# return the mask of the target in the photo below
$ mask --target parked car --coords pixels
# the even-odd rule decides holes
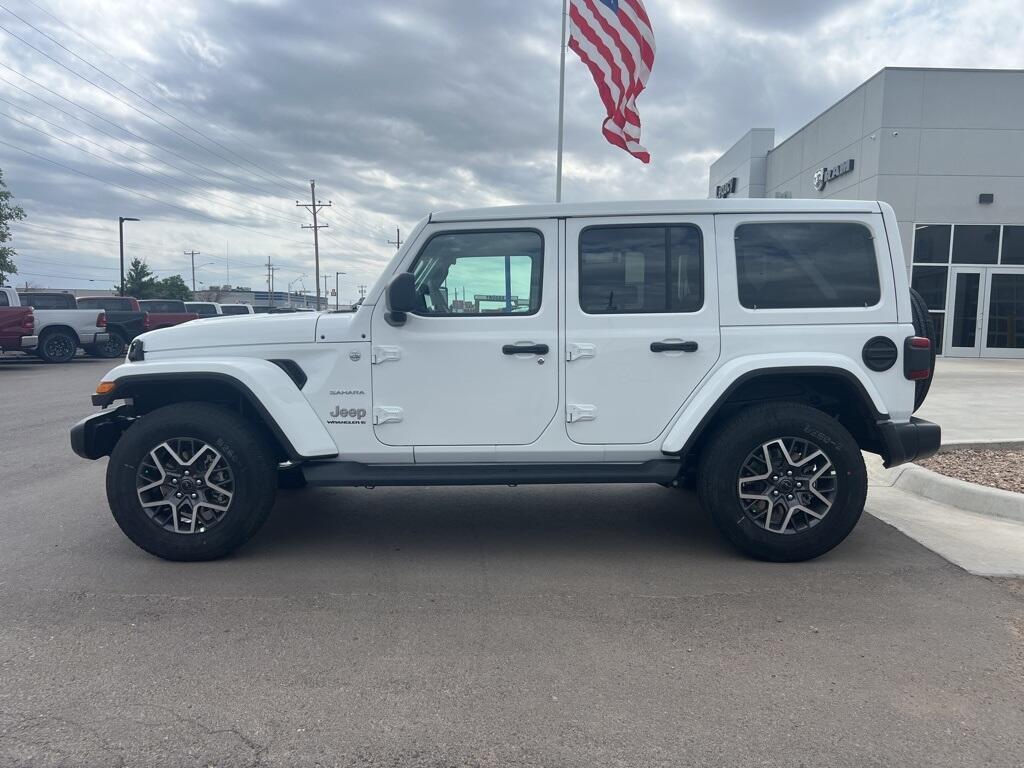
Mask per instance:
[[[197,314],[188,310],[184,302],[180,300],[156,299],[138,299],[139,307],[149,315],[148,322],[149,326],[146,330],[157,330],[172,327],[198,318]]]
[[[145,310],[139,300],[132,297],[110,296],[95,296],[93,297],[79,297],[77,301],[80,308],[103,309],[106,313],[109,339],[105,344],[92,346],[85,349],[88,354],[105,358],[114,358],[123,356],[128,344],[136,337],[142,333],[162,327],[168,327],[195,319],[195,314],[186,312],[153,312]]]
[[[926,396],[934,364],[933,331],[922,298],[910,290],[895,211],[886,203],[858,201],[732,199],[685,202],[548,205],[435,213],[419,224],[356,312],[265,316],[246,323],[192,324],[143,335],[132,342],[127,362],[103,376],[92,402],[107,409],[78,423],[70,433],[74,451],[89,460],[108,455],[106,488],[114,518],[127,536],[144,550],[175,561],[222,557],[258,531],[273,505],[278,479],[321,486],[613,483],[696,484],[702,503],[726,538],[752,557],[794,562],[822,555],[844,540],[861,517],[868,485],[862,450],[881,455],[889,467],[933,455],[940,445],[940,427],[912,416]]]
[[[34,332],[34,310],[30,307],[10,306],[10,298],[6,292],[0,292],[0,351],[23,351],[36,347],[38,343],[38,338]]]
[[[0,288],[0,292],[6,293],[8,304],[33,307],[35,334],[38,338],[37,345],[30,351],[45,361],[51,363],[63,363],[73,359],[78,348],[107,343],[106,317],[104,312],[78,308],[73,294],[58,292],[27,292],[20,295],[13,287]]]
[[[206,318],[218,316],[222,314],[221,307],[219,304],[211,302],[184,302],[188,311],[193,312],[201,318]]]
[[[251,315],[255,314],[253,307],[251,305],[243,304],[221,304],[220,306],[222,315]]]

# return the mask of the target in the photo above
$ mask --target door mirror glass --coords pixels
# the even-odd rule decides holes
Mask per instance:
[[[415,278],[413,274],[408,272],[404,272],[395,276],[389,284],[386,292],[387,320],[391,325],[400,325],[405,323],[407,313],[415,311],[417,307],[417,299]]]

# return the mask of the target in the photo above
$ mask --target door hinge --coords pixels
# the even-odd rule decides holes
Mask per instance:
[[[581,404],[571,404],[567,406],[566,419],[568,423],[573,423],[596,420],[597,416],[597,407],[593,405]]]
[[[596,351],[596,345],[587,343],[568,343],[566,350],[566,360],[570,362],[578,359],[595,357]]]
[[[377,425],[389,423],[397,423],[403,421],[404,412],[401,407],[375,406],[373,409],[373,423]]]
[[[371,359],[371,363],[375,365],[390,361],[396,361],[401,359],[401,348],[392,346],[377,346],[372,348]]]

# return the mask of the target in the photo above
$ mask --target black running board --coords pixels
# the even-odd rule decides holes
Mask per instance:
[[[654,460],[641,463],[533,464],[370,464],[344,461],[316,461],[303,464],[302,471],[309,485],[327,487],[350,486],[425,486],[606,483],[670,483],[678,476],[681,465],[678,460]]]

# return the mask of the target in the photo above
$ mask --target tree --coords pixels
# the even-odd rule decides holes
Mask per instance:
[[[194,295],[180,275],[172,275],[156,282],[155,287],[158,298],[167,299],[178,299],[184,301],[191,301]]]
[[[8,275],[17,274],[17,268],[13,261],[15,250],[5,244],[10,241],[10,233],[9,226],[10,222],[22,220],[26,217],[22,207],[14,205],[11,201],[13,197],[4,184],[2,171],[0,171],[0,285],[4,285]]]
[[[156,289],[157,282],[149,266],[139,258],[135,258],[131,262],[125,278],[125,295],[140,299],[157,298]]]

